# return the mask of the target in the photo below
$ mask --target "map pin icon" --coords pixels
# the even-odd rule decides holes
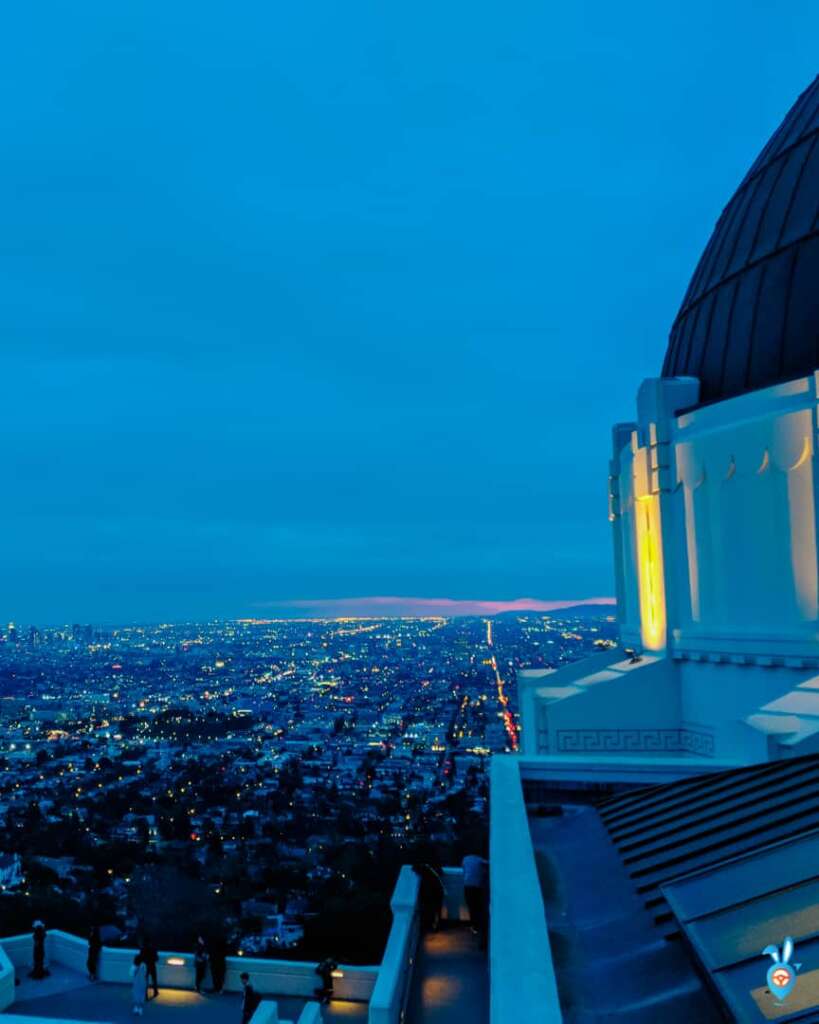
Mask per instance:
[[[776,999],[781,1002],[786,999],[794,987],[796,980],[796,970],[788,963],[773,963],[767,973],[767,980],[769,989]]]

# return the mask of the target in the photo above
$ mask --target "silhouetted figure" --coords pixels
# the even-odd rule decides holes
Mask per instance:
[[[242,1011],[242,1019],[241,1024],[249,1024],[252,1017],[261,1000],[250,982],[250,978],[248,972],[243,972],[240,976],[240,980],[243,988],[241,1009]]]
[[[32,935],[33,941],[33,954],[32,958],[33,966],[32,970],[28,976],[34,979],[39,980],[48,976],[50,972],[45,967],[45,945],[47,933],[45,926],[42,921],[38,920],[34,922]]]
[[[132,995],[133,1015],[142,1016],[144,1012],[144,1007],[147,996],[147,967],[141,954],[137,954],[134,959],[131,970],[132,980]]]
[[[210,967],[214,993],[218,994],[222,994],[224,986],[226,973],[226,951],[224,941],[219,937],[212,939],[209,945],[210,961]]]
[[[197,993],[201,994],[205,979],[207,974],[209,958],[207,946],[203,937],[200,935],[197,939],[194,955],[195,977],[195,988]]]
[[[98,970],[99,960],[103,944],[100,933],[100,929],[98,925],[93,925],[90,930],[88,941],[87,967],[89,979],[95,983],[98,979]]]
[[[469,912],[471,926],[474,933],[479,935],[481,939],[481,946],[485,949],[487,942],[487,890],[488,886],[487,873],[488,863],[486,859],[475,854],[468,854],[463,859],[462,863],[465,899]]]
[[[419,878],[419,900],[422,931],[437,931],[439,926],[445,892],[442,878],[438,871],[429,863],[417,863],[413,865],[413,870]]]
[[[321,987],[314,990],[315,997],[324,1005],[328,1004],[332,998],[334,985],[333,976],[333,972],[337,969],[338,965],[332,958],[326,958],[317,965],[315,972],[321,979],[322,983]]]
[[[158,953],[154,944],[150,939],[146,939],[143,943],[140,951],[140,955],[146,968],[146,990],[149,985],[152,989],[153,997],[157,998],[159,994],[157,973]]]

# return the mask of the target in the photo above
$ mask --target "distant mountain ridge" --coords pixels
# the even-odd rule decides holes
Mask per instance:
[[[594,609],[593,614],[600,614],[599,608],[612,608],[616,605],[613,598],[598,595],[580,599],[545,599],[530,597],[500,600],[436,598],[392,595],[375,595],[360,597],[307,599],[257,602],[254,606],[256,614],[267,612],[292,617],[318,618],[363,617],[385,618],[394,617],[493,617],[504,613],[517,614],[557,614],[570,609],[578,616],[582,607]]]
[[[598,604],[582,604],[572,605],[548,611],[532,610],[524,609],[503,611],[487,617],[497,619],[527,617],[550,618],[572,617],[579,618],[596,618],[602,616],[617,616],[617,604],[600,603]]]

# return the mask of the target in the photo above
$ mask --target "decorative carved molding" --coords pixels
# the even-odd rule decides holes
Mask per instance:
[[[703,757],[714,757],[714,738],[710,733],[685,728],[681,729],[572,729],[556,731],[556,750],[561,753],[689,753]],[[542,739],[538,736],[539,745]]]

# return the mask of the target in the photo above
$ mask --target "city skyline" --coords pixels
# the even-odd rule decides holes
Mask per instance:
[[[459,600],[447,598],[420,598],[404,596],[371,596],[351,598],[299,600],[263,603],[250,614],[212,617],[210,621],[241,624],[307,621],[336,621],[347,619],[382,621],[393,619],[427,619],[490,618],[513,614],[527,615],[541,613],[545,615],[568,611],[597,614],[604,608],[610,607],[613,615],[616,611],[616,598],[607,596],[573,599],[546,600],[534,598],[522,598],[506,601],[476,600]],[[20,625],[55,628],[68,625],[72,620],[70,616],[51,620],[26,620],[13,616],[6,616],[9,626]],[[94,625],[109,627],[132,625],[158,625],[159,621],[134,619],[116,620],[101,618],[92,621]],[[194,624],[200,621],[183,616],[169,621],[173,625]]]
[[[346,961],[375,964],[382,956],[388,914],[368,912],[358,878],[385,911],[394,885],[394,859],[435,844],[458,861],[477,831],[486,829],[488,759],[495,753],[519,748],[517,670],[553,668],[616,647],[616,623],[598,609],[596,613],[459,618],[272,620],[142,625],[0,628],[0,715],[7,740],[0,751],[0,894],[6,931],[19,931],[37,917],[81,935],[88,913],[111,923],[124,942],[137,939],[135,912],[163,949],[186,949],[192,920],[246,956],[322,957],[343,948]],[[162,900],[144,898],[164,885]],[[329,951],[326,928],[336,931]],[[331,905],[345,899],[343,915]]]

